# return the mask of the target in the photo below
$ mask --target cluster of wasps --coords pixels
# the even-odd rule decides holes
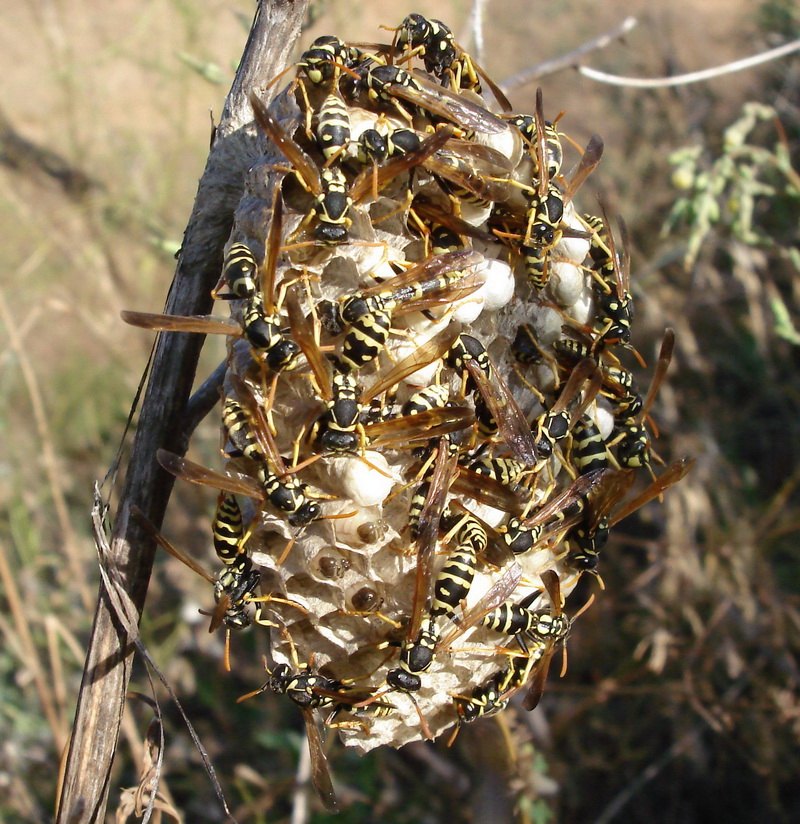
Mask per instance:
[[[211,629],[265,626],[273,632],[266,690],[289,696],[306,718],[315,784],[328,807],[336,804],[313,711],[363,751],[382,743],[398,745],[495,714],[519,691],[526,710],[539,704],[552,656],[572,627],[563,602],[582,573],[594,573],[610,528],[683,477],[692,462],[681,460],[656,474],[649,413],[671,359],[675,336],[667,329],[650,386],[644,397],[622,359],[632,350],[628,243],[624,222],[576,212],[572,198],[601,158],[603,143],[594,135],[566,174],[559,119],[546,120],[541,90],[533,114],[512,114],[508,100],[441,23],[412,13],[395,29],[392,44],[349,44],[329,35],[316,40],[295,65],[296,77],[269,107],[255,90],[251,96],[256,126],[271,148],[250,170],[215,298],[231,301],[232,320],[125,312],[125,321],[150,329],[227,335],[229,355],[222,401],[223,472],[160,450],[160,465],[181,479],[220,490],[211,533],[222,571],[216,578],[150,526],[151,537],[215,584]],[[653,479],[638,496],[629,493],[637,471]],[[482,97],[484,84],[497,102],[495,114]]]

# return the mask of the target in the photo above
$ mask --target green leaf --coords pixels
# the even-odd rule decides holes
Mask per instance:
[[[795,345],[800,345],[800,334],[792,321],[787,307],[784,301],[779,296],[775,296],[770,300],[771,307],[775,320],[775,331],[777,335]]]

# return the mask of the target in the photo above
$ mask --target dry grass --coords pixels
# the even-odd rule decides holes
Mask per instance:
[[[746,245],[724,223],[713,228],[688,274],[680,264],[689,233],[682,227],[659,239],[660,229],[678,193],[669,187],[668,153],[685,144],[703,144],[710,159],[720,155],[721,135],[749,97],[776,105],[798,168],[800,70],[797,59],[681,91],[606,90],[566,72],[545,82],[545,99],[567,108],[563,126],[582,142],[595,129],[606,138],[607,154],[595,183],[610,192],[633,229],[637,311],[635,342],[650,360],[664,325],[675,326],[680,348],[655,415],[666,433],[660,452],[699,458],[693,476],[623,530],[602,561],[607,590],[580,623],[570,641],[570,670],[533,716],[506,714],[504,737],[493,723],[463,731],[452,754],[440,747],[378,753],[363,761],[335,753],[333,767],[346,781],[344,820],[510,820],[513,799],[497,791],[508,783],[518,793],[518,821],[596,821],[789,821],[797,819],[799,635],[797,545],[800,423],[797,348],[775,320],[776,295],[797,318],[797,267],[784,250],[797,243],[798,199],[757,199],[755,217],[776,243]],[[117,5],[101,16],[91,4],[17,4],[10,10],[2,47],[6,114],[21,136],[54,152],[96,184],[78,193],[40,167],[0,168],[3,280],[0,289],[0,432],[5,446],[0,464],[0,543],[3,739],[0,755],[0,817],[9,822],[49,821],[60,750],[68,734],[98,578],[88,535],[91,482],[102,477],[113,456],[150,342],[117,320],[122,307],[159,310],[208,146],[208,108],[220,109],[226,85],[212,85],[177,55],[182,52],[230,77],[245,35],[236,13],[250,14],[250,4],[159,2]],[[207,587],[172,562],[160,561],[150,592],[144,638],[187,705],[241,820],[273,821],[286,815],[296,755],[302,748],[299,718],[275,698],[235,706],[235,698],[262,680],[260,639],[252,632],[237,639],[238,659],[253,661],[229,676],[208,677],[219,666],[220,639],[208,635],[194,608],[208,603]],[[740,57],[770,44],[746,8],[736,15],[727,3],[673,3],[648,12],[626,47],[604,52],[593,65],[633,76],[687,70]],[[575,2],[545,11],[520,0],[487,26],[487,66],[501,78],[536,60],[556,55],[637,12],[628,4]],[[166,783],[187,822],[222,819],[174,710],[167,705]],[[408,11],[432,12],[432,2],[404,8],[372,3],[356,23],[346,5],[332,3],[306,37],[333,31],[355,40],[376,38],[377,24],[397,22]],[[200,492],[178,488],[166,532],[184,547],[206,553],[210,499]],[[137,784],[149,711],[135,704],[125,725],[110,809],[119,803],[116,787]],[[464,20],[464,7],[436,11],[447,22]],[[775,134],[766,123],[755,139],[774,149]],[[213,341],[203,368],[210,372],[222,352]],[[217,435],[210,427],[199,438],[213,450]]]

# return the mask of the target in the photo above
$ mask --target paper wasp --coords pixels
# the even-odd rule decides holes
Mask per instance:
[[[543,458],[551,457],[555,444],[568,435],[574,423],[579,420],[601,389],[602,375],[593,359],[587,358],[580,361],[572,371],[558,398],[552,407],[538,418],[535,423],[536,433],[536,446],[539,456]],[[584,391],[584,396],[572,412],[567,409],[580,392],[588,379],[590,384]]]
[[[406,692],[418,691],[422,686],[420,674],[428,670],[433,662],[435,654],[451,646],[454,636],[440,642],[439,618],[454,616],[458,608],[465,602],[470,590],[479,556],[485,556],[490,540],[489,536],[490,528],[462,506],[456,504],[456,508],[445,512],[440,517],[439,528],[448,532],[449,539],[456,547],[434,580],[432,573],[433,553],[419,557],[414,602],[414,612],[421,603],[419,629],[412,619],[407,638],[401,649],[400,666],[387,674],[387,685]],[[504,602],[516,588],[523,573],[518,564],[513,564],[487,592],[476,609],[482,609],[481,617]],[[442,488],[434,470],[434,479],[417,492],[429,501],[432,492]],[[452,459],[455,452],[451,450],[442,464],[452,473]],[[466,621],[460,622],[455,638],[473,625]],[[427,550],[435,540],[428,535],[419,545]],[[425,524],[426,529],[432,525],[429,519]]]
[[[348,370],[357,370],[374,360],[384,349],[389,337],[393,314],[406,313],[442,306],[448,307],[454,302],[467,297],[483,285],[483,281],[475,274],[467,274],[465,270],[483,259],[475,252],[459,251],[428,259],[397,276],[343,298],[334,310],[335,319],[345,332],[340,360]]]
[[[280,627],[289,646],[293,665],[279,664],[272,669],[267,668],[268,680],[262,687],[239,698],[240,702],[266,691],[286,696],[299,707],[303,716],[310,756],[312,782],[325,808],[331,812],[338,812],[338,803],[327,759],[323,750],[320,732],[313,714],[313,710],[332,710],[324,722],[328,727],[349,726],[349,722],[334,723],[334,718],[343,711],[362,712],[357,706],[375,697],[371,692],[353,690],[349,682],[325,676],[314,671],[313,663],[300,664],[294,643],[285,627]],[[390,703],[374,701],[363,709],[375,715],[385,714],[395,708]]]
[[[470,471],[509,487],[514,488],[529,470],[525,464],[513,458],[485,456],[471,460],[467,466]]]
[[[240,494],[263,503],[268,503],[279,511],[287,514],[287,519],[292,526],[303,526],[320,517],[320,506],[314,501],[309,499],[306,485],[286,476],[287,472],[282,461],[278,468],[278,475],[272,474],[266,461],[259,465],[259,481],[237,472],[228,471],[221,473],[203,466],[163,449],[158,449],[157,458],[162,467],[175,476],[191,483],[210,487],[234,494]]]
[[[311,83],[318,86],[330,81],[335,81],[338,77],[342,68],[352,68],[362,62],[366,57],[358,48],[347,44],[334,36],[327,35],[317,38],[311,46],[301,57],[296,66],[301,69]]]
[[[482,343],[472,336],[461,334],[451,349],[448,358],[448,363],[456,368],[465,370],[480,395],[480,401],[476,401],[476,416],[483,427],[483,434],[490,436],[498,430],[516,457],[528,466],[533,466],[537,461],[537,451],[533,435],[525,416],[504,380],[499,375]]]
[[[508,121],[518,129],[532,149],[533,158],[537,163],[537,174],[539,166],[539,157],[543,158],[547,173],[551,179],[559,174],[563,161],[563,150],[555,124],[548,121],[543,121],[543,137],[538,126],[538,119],[534,116],[522,114],[509,116]]]
[[[674,462],[644,490],[627,502],[622,502],[633,481],[633,469],[616,470],[600,469],[600,473],[611,472],[610,482],[589,495],[586,517],[578,520],[566,537],[571,547],[567,554],[566,561],[569,566],[579,571],[593,571],[597,566],[600,552],[607,542],[610,528],[657,497],[688,474],[695,460],[685,458]],[[589,478],[592,472],[578,478]]]
[[[419,134],[411,129],[395,129],[387,132],[381,145],[372,133],[382,136],[375,130],[368,130],[361,135],[363,154],[368,157],[365,143],[394,160],[400,170],[408,167],[400,164],[400,158],[407,157],[406,164],[421,166],[436,177],[443,189],[457,197],[479,203],[504,200],[507,196],[507,186],[502,176],[510,173],[510,164],[505,156],[490,147],[453,137],[453,126],[438,128],[434,135],[444,132],[448,135],[446,140],[423,156],[422,147],[432,145]],[[353,184],[353,192],[362,192],[372,173],[372,169],[364,169]],[[372,159],[376,161],[381,154],[373,154]]]
[[[485,554],[489,541],[483,522],[466,510],[460,511],[445,510],[440,522],[440,528],[450,536],[450,541],[456,548],[451,552],[435,580],[433,597],[429,612],[431,618],[451,617],[468,596],[475,574],[478,556]]]
[[[507,175],[510,171],[510,165],[506,158],[493,148],[454,138],[444,148],[433,155],[422,165],[436,177],[444,191],[461,201],[469,202],[481,207],[486,207],[492,202],[505,200],[508,195],[508,187],[502,175]]]
[[[293,601],[274,595],[259,596],[255,594],[261,583],[261,572],[254,567],[251,559],[241,548],[242,535],[238,536],[240,550],[231,557],[216,578],[200,563],[174,546],[144,515],[136,506],[131,511],[136,521],[150,539],[154,541],[167,552],[213,585],[216,606],[212,612],[200,611],[211,617],[209,632],[214,632],[221,626],[226,626],[225,658],[226,668],[230,671],[229,647],[231,630],[248,628],[253,620],[259,625],[276,626],[263,616],[263,605],[271,601],[288,605],[305,612],[305,608]],[[258,605],[253,619],[248,612],[248,606],[251,602]]]
[[[249,278],[232,273],[233,281],[230,285],[237,297],[241,291],[245,298],[241,324],[216,318],[212,316],[178,316],[129,311],[120,312],[125,323],[150,330],[217,334],[244,338],[251,345],[257,361],[275,372],[289,371],[295,367],[300,346],[283,333],[280,318],[280,299],[277,303],[274,298],[276,273],[282,227],[282,198],[276,191],[273,204],[264,262],[260,272],[259,290],[252,291]],[[244,253],[239,249],[236,253],[236,260],[240,262]],[[242,271],[237,261],[236,272]],[[250,266],[247,261],[244,270],[249,270]]]
[[[320,149],[326,161],[331,162],[335,159],[346,149],[350,142],[351,127],[349,112],[340,94],[335,91],[326,96],[316,114],[315,136]]]
[[[493,235],[473,226],[462,219],[421,197],[416,197],[412,203],[409,213],[408,225],[411,230],[421,234],[425,241],[426,253],[436,255],[465,249],[466,244],[463,238],[469,237],[477,239],[489,244],[495,243],[497,238]]]
[[[471,696],[453,696],[460,723],[467,723],[490,714],[505,706],[510,695],[524,687],[533,673],[533,682],[523,701],[523,707],[527,710],[533,710],[540,701],[549,670],[550,662],[557,645],[565,640],[572,622],[563,615],[563,602],[558,575],[552,570],[546,570],[540,575],[551,604],[549,613],[530,613],[519,623],[537,625],[537,630],[518,630],[512,633],[505,630],[513,628],[504,620],[500,629],[498,621],[492,620],[489,628],[510,634],[514,634],[523,649],[523,656],[513,656],[511,666],[495,674],[486,684],[476,688]],[[530,647],[522,641],[521,635],[525,632],[530,632],[531,643]]]
[[[258,270],[258,263],[251,249],[246,244],[237,242],[230,247],[223,264],[222,280],[227,284],[233,296],[242,299],[249,300],[254,299],[259,289]]]
[[[529,711],[535,709],[542,697],[552,657],[559,642],[564,640],[572,622],[563,617],[563,602],[558,575],[552,570],[546,570],[540,574],[551,603],[551,614],[554,627],[565,628],[564,634],[557,632],[551,633],[544,641],[544,649],[535,664],[532,684],[523,701],[523,708]]]
[[[664,462],[652,451],[650,438],[645,423],[660,388],[663,383],[673,355],[675,342],[674,331],[669,327],[665,332],[649,389],[644,400],[638,409],[638,396],[634,396],[632,405],[628,404],[622,411],[617,413],[615,429],[617,435],[609,442],[609,446],[616,446],[616,457],[621,466],[634,468],[647,467],[652,472],[650,465],[652,455],[660,464]]]
[[[319,395],[326,405],[317,436],[320,445],[328,452],[355,452],[358,446],[389,446],[393,443],[407,444],[432,438],[470,426],[474,420],[473,412],[465,407],[453,406],[421,409],[418,413],[408,412],[400,417],[361,424],[362,413],[370,401],[398,384],[412,373],[442,357],[450,348],[454,335],[446,330],[424,344],[377,379],[371,386],[364,390],[359,387],[352,371],[343,366],[339,360],[334,361],[336,372],[331,376],[331,363],[322,356],[313,327],[305,316],[295,296],[290,293],[287,304],[293,333],[309,363]]]
[[[485,627],[495,632],[516,637],[524,651],[528,651],[523,642],[526,638],[531,639],[535,644],[548,641],[552,639],[556,641],[565,639],[571,627],[571,622],[563,615],[552,610],[546,611],[534,611],[529,608],[532,602],[540,593],[534,592],[518,603],[507,601],[483,617],[482,623]]]
[[[433,595],[433,568],[441,517],[446,505],[450,486],[457,468],[458,450],[451,447],[446,438],[440,438],[435,460],[431,466],[423,503],[418,516],[416,529],[417,561],[411,616],[406,638],[401,647],[399,666],[387,673],[386,682],[392,688],[407,693],[418,691],[422,684],[420,673],[424,672],[432,665],[434,649],[439,637],[435,619],[430,612]]]
[[[250,102],[258,125],[290,163],[299,181],[315,198],[313,207],[297,231],[316,216],[318,222],[312,234],[317,242],[326,245],[335,245],[346,241],[352,222],[348,215],[352,200],[344,173],[337,167],[324,167],[321,171],[306,153],[286,132],[255,92],[250,93]]]
[[[611,459],[608,448],[599,428],[591,416],[586,412],[575,424],[571,432],[571,461],[574,468],[579,474],[585,474],[608,466]]]
[[[621,217],[617,218],[622,244],[622,254],[618,252],[615,239],[608,223],[606,212],[603,207],[605,221],[595,216],[587,215],[585,220],[592,232],[590,254],[594,263],[593,270],[597,284],[595,290],[596,317],[595,322],[598,338],[594,348],[609,345],[630,346],[631,326],[634,310],[630,287],[630,243],[626,225]]]
[[[510,666],[498,671],[485,683],[475,688],[469,696],[453,695],[454,704],[458,717],[458,725],[448,744],[452,743],[462,723],[471,723],[481,718],[490,717],[506,707],[512,695],[525,686],[536,666],[546,651],[546,643],[538,643],[534,646],[530,647],[527,654],[520,653],[512,654]]]
[[[231,564],[237,559],[242,550],[242,541],[244,534],[242,515],[241,509],[235,496],[229,493],[221,492],[218,498],[217,508],[212,524],[212,535],[214,547],[218,558],[225,564]]]
[[[398,102],[397,97],[410,104],[413,108],[463,127],[486,134],[501,134],[507,131],[508,125],[484,108],[427,79],[421,74],[409,72],[397,66],[371,65],[358,72],[360,87],[366,89],[369,98],[374,102],[392,106],[411,124],[413,116]]]
[[[565,207],[601,160],[603,149],[603,141],[598,135],[592,135],[577,166],[569,176],[565,189],[555,182],[549,173],[552,164],[550,143],[553,135],[548,136],[543,110],[541,89],[537,89],[536,101],[536,139],[534,145],[537,169],[536,178],[532,183],[524,183],[511,179],[506,182],[522,189],[527,201],[524,217],[525,229],[523,233],[512,237],[517,237],[528,279],[538,289],[544,288],[549,280],[549,253],[564,235],[585,237],[586,233],[576,231],[562,225]]]
[[[266,499],[276,510],[286,513],[289,524],[293,526],[303,526],[320,517],[320,506],[308,498],[307,486],[288,474],[282,458],[273,440],[264,414],[246,382],[234,374],[230,378],[240,400],[229,397],[224,402],[223,426],[229,439],[239,453],[256,463],[258,479]]]
[[[585,521],[591,525],[604,516],[613,505],[624,495],[633,479],[633,472],[628,470],[618,471],[605,468],[578,477],[568,488],[551,499],[533,515],[527,518],[512,517],[504,527],[500,528],[500,533],[508,547],[515,554],[521,554],[532,550],[547,541],[555,545],[574,527]],[[601,506],[601,499],[608,502]]]
[[[467,696],[456,694],[452,696],[458,719],[459,726],[463,723],[472,723],[481,718],[490,717],[506,707],[508,700],[502,697],[507,688],[503,689],[507,682],[509,670],[502,670],[495,673],[487,682],[474,688],[471,694]],[[456,738],[454,734],[448,743],[452,742]]]
[[[512,107],[506,96],[477,63],[456,43],[449,27],[437,20],[429,20],[418,14],[409,14],[397,29],[391,51],[393,57],[397,48],[402,49],[398,61],[405,62],[418,55],[423,61],[426,71],[443,81],[448,77],[454,93],[466,88],[481,94],[480,78],[484,80],[499,104],[506,111],[511,111]]]

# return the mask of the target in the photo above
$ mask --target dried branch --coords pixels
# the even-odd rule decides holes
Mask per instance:
[[[615,41],[622,38],[639,23],[635,17],[629,16],[616,28],[587,42],[568,53],[528,68],[499,84],[501,88],[507,95],[546,76],[568,68],[576,66],[579,60],[588,54],[607,47]]]
[[[252,114],[247,97],[250,89],[266,82],[284,68],[299,33],[308,0],[261,0],[237,74],[225,104],[185,234],[182,250],[167,302],[167,312],[182,315],[205,314],[211,310],[210,292],[222,267],[222,250],[231,230],[234,211],[243,190],[244,174],[263,148],[262,140],[251,126]],[[152,523],[160,526],[174,480],[157,465],[154,452],[160,447],[181,451],[184,416],[202,342],[200,335],[164,335],[158,343],[115,525],[111,554],[119,577],[141,617],[155,550],[144,538],[135,520],[122,517],[131,505],[137,505]],[[101,586],[57,808],[57,824],[71,824],[77,821],[98,824],[104,820],[111,771],[132,660],[133,644],[115,616],[105,586]]]
[[[635,78],[609,74],[587,67],[579,66],[578,71],[584,76],[593,80],[611,85],[638,88],[663,88],[689,84],[708,80],[740,71],[783,57],[800,50],[800,38],[776,48],[745,58],[707,69],[670,77],[654,78]]]
[[[4,110],[0,107],[0,163],[20,173],[34,177],[44,175],[57,181],[67,196],[76,201],[84,200],[91,191],[103,188],[101,184],[68,160],[52,150],[37,144],[25,137],[16,129]]]

